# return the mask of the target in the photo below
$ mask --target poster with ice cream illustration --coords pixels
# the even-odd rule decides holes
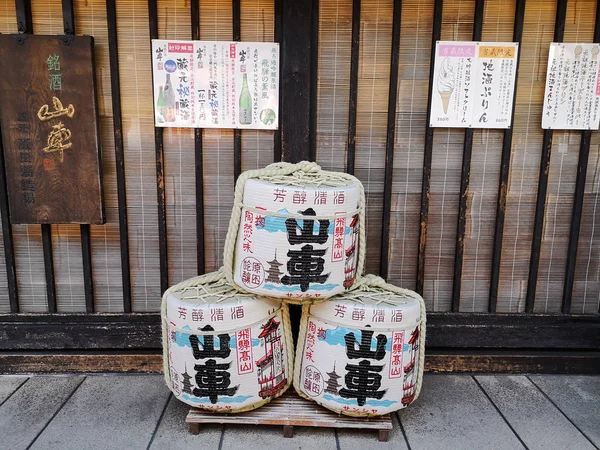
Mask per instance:
[[[434,65],[434,74],[431,95],[430,127],[479,128],[510,128],[511,122],[518,49],[518,43],[455,41],[437,41]]]
[[[600,123],[600,44],[560,43],[551,43],[549,53],[542,120],[542,128],[547,129],[580,130],[598,130]]]
[[[279,43],[232,42],[226,41],[190,41],[152,40],[155,119],[155,126],[160,127],[263,129],[278,129],[279,116]]]

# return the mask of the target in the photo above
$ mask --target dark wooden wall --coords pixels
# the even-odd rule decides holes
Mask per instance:
[[[95,39],[107,225],[12,225],[8,222],[4,184],[0,169],[0,211],[4,241],[0,269],[0,330],[0,365],[13,372],[24,366],[43,371],[62,363],[76,371],[75,360],[55,355],[62,350],[89,352],[86,368],[101,370],[108,354],[121,355],[123,371],[155,368],[159,342],[158,315],[161,294],[170,284],[218,268],[232,204],[234,180],[242,170],[261,167],[274,161],[316,160],[325,168],[357,174],[367,189],[367,270],[423,294],[429,310],[428,346],[432,370],[492,370],[595,371],[599,360],[600,245],[596,225],[600,157],[597,132],[542,132],[540,127],[547,52],[551,40],[598,42],[597,4],[594,0],[545,2],[538,0],[403,0],[235,0],[230,1],[0,0],[0,33],[91,34]],[[157,129],[153,126],[150,45],[151,38],[268,41],[281,42],[281,131]],[[431,129],[427,126],[432,50],[437,39],[452,40],[521,41],[513,128],[506,130]],[[38,366],[21,356],[23,350],[45,353]]]

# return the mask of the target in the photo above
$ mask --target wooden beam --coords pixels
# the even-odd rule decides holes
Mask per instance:
[[[115,0],[106,0],[109,53],[111,80],[111,93],[113,118],[116,173],[119,217],[120,246],[122,287],[123,291],[123,307],[125,313],[132,312],[130,261],[128,230],[128,220],[126,186],[126,177],[124,163],[124,153],[120,85],[116,7]]]
[[[274,41],[281,45],[282,41],[283,29],[282,31],[283,21],[283,0],[274,0]],[[274,145],[273,162],[281,162],[282,158],[281,122],[279,118],[279,125],[278,129],[274,131]],[[282,99],[281,78],[281,63],[279,77],[280,81],[279,102],[281,112]],[[281,46],[280,51],[281,53]]]
[[[577,253],[585,190],[587,172],[592,131],[590,130],[585,130],[581,132],[581,137],[573,205],[570,228],[565,273],[565,279],[563,289],[562,312],[566,314],[570,313],[575,275]],[[600,43],[600,1],[597,0],[593,43]]]
[[[154,126],[155,148],[156,182],[157,190],[158,220],[159,253],[160,281],[161,294],[169,287],[168,270],[168,242],[167,223],[166,200],[164,152],[164,140],[163,142],[164,128]],[[153,39],[159,39],[158,26],[158,19],[157,0],[149,0],[148,3],[150,41]],[[149,42],[150,47],[152,42]]]
[[[310,159],[314,149],[311,149],[311,105],[312,94],[311,89],[311,70],[312,54],[314,47],[312,40],[313,36],[313,26],[318,28],[318,23],[312,23],[314,3],[319,3],[312,0],[282,0],[282,31],[281,58],[281,77],[280,90],[281,94],[280,117],[282,160],[292,163]]]
[[[537,281],[539,268],[541,247],[546,205],[548,182],[553,135],[553,129],[545,129],[543,133],[543,137],[536,204],[530,258],[530,265],[528,277],[525,311],[527,313],[533,312],[536,293]],[[557,3],[554,35],[553,42],[562,42],[564,37],[565,21],[566,23],[567,0],[558,0]]]
[[[242,171],[242,129],[234,129],[234,165],[233,169],[234,181],[234,185]],[[233,34],[233,41],[241,41],[241,0],[232,0],[232,12]]]
[[[425,362],[425,371],[433,373],[527,373],[600,374],[600,353],[551,352],[547,353],[531,352],[520,352],[515,354],[474,352],[465,352],[458,354],[453,354],[435,351],[427,351]],[[35,353],[0,353],[0,374],[61,373],[161,373],[163,368],[162,354],[156,352],[150,353],[89,353],[85,354]]]
[[[14,242],[11,223],[9,217],[8,195],[7,190],[6,175],[4,163],[4,152],[1,133],[0,129],[0,210],[6,270],[7,274],[7,280],[10,308],[11,313],[19,313],[19,304],[15,256],[14,249]]]
[[[473,128],[468,128],[464,130],[463,152],[460,189],[459,196],[459,207],[457,229],[457,237],[455,245],[454,266],[451,311],[455,312],[459,312],[462,282],[462,274],[464,250],[464,242],[466,230],[468,199],[474,130]],[[476,0],[475,5],[472,41],[481,41],[484,15],[485,0]]]
[[[519,43],[515,72],[515,83],[513,95],[513,103],[511,115],[511,127],[504,130],[503,140],[500,163],[500,172],[497,199],[494,239],[493,244],[488,311],[492,313],[496,312],[499,282],[501,257],[502,253],[503,237],[505,216],[506,200],[510,168],[510,161],[512,149],[512,142],[517,91],[518,73],[521,54],[521,46],[523,33],[525,9],[526,0],[517,0],[515,14],[513,33],[513,42]]]
[[[600,317],[589,315],[570,316],[560,315],[536,315],[518,316],[511,314],[466,313],[429,313],[427,321],[427,348],[446,349],[541,349],[600,350]],[[160,315],[156,313],[138,314],[0,314],[0,351],[46,350],[78,350],[161,349]]]
[[[402,0],[394,0],[392,31],[392,42],[390,68],[386,141],[383,204],[382,231],[380,262],[380,276],[387,280],[389,273],[390,239],[390,229],[392,196],[393,174],[396,120],[398,85],[398,79],[401,23],[402,11]]]
[[[355,166],[356,131],[357,111],[358,77],[359,61],[360,37],[361,4],[361,0],[353,0],[352,17],[352,33],[351,56],[350,71],[349,104],[348,134],[347,143],[347,153],[346,172],[354,176]]]
[[[434,128],[430,126],[429,118],[431,114],[435,56],[436,44],[441,38],[443,4],[443,0],[435,0],[434,5],[434,15],[432,35],[429,80],[429,93],[427,106],[425,140],[423,163],[423,170],[421,196],[420,219],[420,226],[417,263],[417,276],[416,291],[423,296],[425,272],[425,262],[429,208],[431,181],[432,159],[433,148]]]
[[[197,273],[200,275],[205,273],[205,249],[204,202],[204,183],[203,160],[203,130],[200,128],[194,128],[194,135],[195,163],[195,183],[196,205],[196,229],[197,251]],[[191,24],[192,40],[200,40],[200,5],[199,0],[192,0],[190,5],[191,15]]]

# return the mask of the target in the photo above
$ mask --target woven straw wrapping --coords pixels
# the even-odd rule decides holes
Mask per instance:
[[[318,403],[335,412],[357,417],[375,416],[401,409],[417,399],[422,385],[426,328],[426,314],[424,301],[417,293],[388,284],[380,277],[368,275],[359,280],[349,291],[326,301],[303,305],[294,372],[294,388],[300,396]],[[359,380],[360,376],[369,377],[368,383]],[[358,401],[363,394],[363,405]]]
[[[342,292],[356,282],[363,272],[365,253],[364,209],[365,199],[363,186],[357,178],[344,173],[324,171],[315,163],[305,161],[297,164],[283,163],[272,164],[263,169],[244,172],[237,180],[234,203],[224,250],[224,272],[229,282],[248,292],[286,299],[287,303],[301,303],[307,299],[326,298]]]
[[[294,352],[288,306],[275,299],[264,298],[242,292],[228,282],[221,268],[219,271],[196,277],[182,282],[168,289],[163,296],[161,304],[164,376],[166,383],[178,399],[195,407],[222,412],[243,412],[257,408],[284,393],[291,384],[293,369],[292,364]],[[276,378],[273,382],[264,381],[272,376]],[[211,393],[216,395],[214,404],[210,397]],[[207,383],[210,378],[214,384]]]

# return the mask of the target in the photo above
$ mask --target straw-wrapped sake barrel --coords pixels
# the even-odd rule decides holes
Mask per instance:
[[[360,280],[362,284],[351,291],[320,303],[303,306],[302,317],[295,364],[294,387],[301,396],[314,401],[335,412],[353,416],[372,416],[385,414],[405,407],[416,399],[420,390],[423,371],[425,328],[425,309],[423,300],[418,294],[385,283],[381,278],[370,275]]]
[[[352,286],[361,272],[364,259],[364,229],[363,223],[364,191],[359,180],[347,174],[323,171],[314,163],[303,162],[296,164],[280,163],[271,165],[264,169],[246,172],[241,175],[236,185],[235,202],[225,247],[224,265],[231,280],[245,291],[300,302],[305,298],[326,298],[342,292]]]
[[[288,307],[277,300],[264,298],[241,292],[230,285],[221,271],[197,277],[179,284],[166,291],[162,303],[162,317],[164,374],[167,385],[178,399],[197,408],[222,412],[240,412],[254,409],[283,394],[291,384],[292,376],[293,346],[289,324]]]

